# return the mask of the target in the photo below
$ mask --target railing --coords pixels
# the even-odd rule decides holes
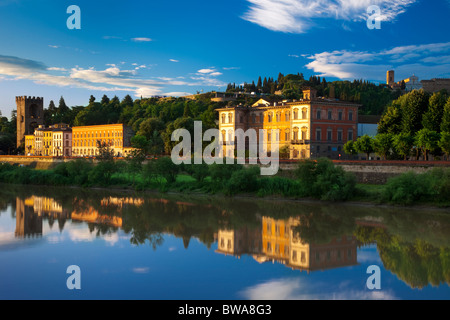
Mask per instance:
[[[310,144],[310,140],[291,140],[291,144],[301,145]]]

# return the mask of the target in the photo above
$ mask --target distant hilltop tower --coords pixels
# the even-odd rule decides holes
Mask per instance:
[[[389,70],[391,71],[387,71],[387,75],[386,80],[387,85],[391,87],[393,86],[395,82],[394,77],[394,70]]]
[[[40,125],[44,125],[44,101],[42,97],[34,97],[20,96],[16,97],[17,113],[17,147],[19,147],[24,140],[26,135],[34,134],[35,129]]]

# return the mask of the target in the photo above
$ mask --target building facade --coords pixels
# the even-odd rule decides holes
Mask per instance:
[[[30,155],[28,156],[35,155],[35,139],[34,135],[25,135],[25,154]]]
[[[99,154],[98,148],[99,144],[109,146],[113,151],[115,156],[120,157],[124,156],[124,148],[131,147],[131,138],[133,134],[132,130],[123,124],[112,124],[108,125],[100,125],[92,126],[72,127],[72,156],[77,157],[82,157],[95,156]]]
[[[292,159],[304,159],[326,157],[333,159],[339,159],[343,153],[343,145],[350,140],[356,140],[358,128],[358,109],[360,105],[353,103],[339,101],[335,99],[326,99],[317,97],[317,91],[311,88],[303,90],[304,96],[302,100],[290,102],[272,103],[263,99],[251,106],[238,106],[219,109],[219,126],[223,147],[223,154],[228,157],[235,156],[236,130],[241,129],[245,131],[253,128],[257,133],[257,144],[264,141],[264,151],[270,153],[272,149],[272,143],[277,142],[280,150],[280,154],[285,153]],[[245,144],[251,158],[252,146],[252,140]]]
[[[53,136],[53,156],[58,157],[72,157],[72,129],[65,125],[55,125],[53,131],[52,138]]]

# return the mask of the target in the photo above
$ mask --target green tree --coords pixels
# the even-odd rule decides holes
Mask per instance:
[[[382,116],[378,125],[378,133],[388,133],[397,134],[401,132],[402,128],[402,123],[401,110],[400,105],[396,104],[392,104],[394,105],[389,106],[386,111]]]
[[[450,132],[450,97],[445,104],[443,113],[441,125],[441,132]]]
[[[423,129],[419,131],[418,131],[415,137],[415,143],[418,148],[423,152],[424,156],[424,160],[427,161],[428,159],[428,153],[431,152],[435,151],[438,147],[438,142],[439,144],[440,136],[438,132],[432,131],[428,129]]]
[[[447,157],[447,160],[450,160],[450,156],[449,158],[450,152],[450,133],[448,132],[442,132],[441,134],[441,138],[439,142],[439,146],[445,153]]]
[[[359,153],[365,153],[367,156],[367,160],[369,160],[370,154],[374,152],[375,151],[374,140],[373,138],[367,135],[365,135],[357,139],[354,145],[356,149]]]
[[[442,92],[436,92],[430,97],[428,111],[423,115],[423,119],[422,121],[423,127],[432,131],[440,132],[442,119],[444,112],[444,108],[447,99],[447,95]]]
[[[355,142],[352,140],[350,140],[345,143],[343,147],[345,153],[349,155],[357,155],[358,153],[358,151],[355,146]]]
[[[407,161],[407,158],[411,153],[414,143],[414,137],[409,135],[405,133],[398,133],[400,134],[394,136],[393,139],[393,146],[397,153],[405,158],[403,159]]]
[[[422,129],[422,122],[423,114],[427,111],[428,107],[429,95],[423,90],[414,90],[407,94],[405,103],[402,106],[402,132],[410,134],[413,134],[417,132]]]
[[[381,156],[386,160],[388,155],[393,147],[393,135],[388,133],[383,133],[385,134],[380,134],[376,135],[374,142],[374,148],[376,153]]]

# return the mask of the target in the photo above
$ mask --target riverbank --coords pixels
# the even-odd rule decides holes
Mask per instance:
[[[46,186],[63,186],[92,189],[104,188],[124,192],[132,192],[171,193],[197,195],[211,195],[295,201],[338,202],[393,206],[450,208],[450,173],[449,169],[439,168],[420,174],[409,172],[390,179],[385,185],[357,184],[354,176],[338,167],[328,160],[321,160],[317,162],[307,161],[300,164],[295,172],[296,179],[281,176],[267,177],[260,176],[258,167],[247,168],[237,165],[206,165],[176,166],[168,159],[161,159],[135,169],[128,163],[101,162],[94,166],[90,161],[80,160],[60,164],[53,169],[38,170],[23,166],[14,166],[7,164],[0,165],[0,183]]]

